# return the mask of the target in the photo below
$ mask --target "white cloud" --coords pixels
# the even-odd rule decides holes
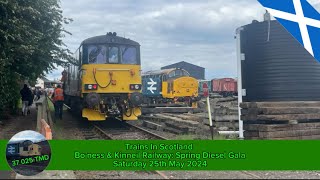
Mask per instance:
[[[60,66],[57,67],[57,68],[50,73],[46,75],[46,77],[48,80],[52,80],[52,81],[56,79],[59,79],[60,80],[62,75],[60,74],[63,72],[64,68]]]
[[[121,36],[125,35],[128,38],[135,40],[141,44],[142,64],[143,70],[160,69],[160,67],[184,60],[206,68],[206,76],[208,80],[215,77],[235,77],[237,73],[236,70],[236,46],[234,38],[236,28],[250,23],[254,19],[261,21],[263,18],[264,8],[255,0],[186,0],[163,0],[159,1],[141,0],[124,0],[120,1],[102,0],[90,0],[89,4],[87,0],[62,0],[61,2],[65,17],[73,18],[74,22],[64,27],[74,35],[67,36],[64,40],[71,50],[75,51],[83,40],[89,37],[106,34],[108,31],[116,32]],[[61,68],[48,76],[54,78],[61,76]],[[313,4],[320,5],[317,0],[308,0]]]
[[[28,130],[24,131],[23,131],[16,134],[11,138],[9,142],[11,143],[13,142],[25,140],[30,140],[34,142],[42,141],[45,140],[45,137],[39,133],[34,131]]]

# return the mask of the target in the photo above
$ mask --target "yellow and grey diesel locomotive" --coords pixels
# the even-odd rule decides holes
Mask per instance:
[[[102,121],[107,119],[107,117],[117,117],[123,120],[136,120],[141,114],[141,106],[142,100],[141,87],[141,77],[140,44],[132,40],[126,38],[120,37],[115,33],[110,32],[105,35],[93,37],[83,41],[75,54],[78,65],[70,65],[63,76],[65,97],[65,103],[70,107],[73,112],[81,113],[82,117],[86,118],[90,121]]]
[[[152,105],[153,104],[157,105],[178,104],[191,107],[197,107],[198,95],[198,82],[196,78],[190,77],[189,73],[183,69],[173,68],[169,69],[150,71],[146,72],[142,74],[142,79],[143,83],[142,92],[144,100],[144,104]]]

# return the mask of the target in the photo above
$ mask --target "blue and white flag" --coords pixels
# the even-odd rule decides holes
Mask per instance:
[[[320,14],[306,0],[258,0],[272,16],[276,18],[279,22],[283,26],[296,38],[315,59],[320,62]]]

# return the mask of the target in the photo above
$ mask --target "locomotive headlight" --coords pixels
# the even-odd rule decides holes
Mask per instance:
[[[98,85],[96,84],[85,84],[85,90],[97,90],[98,89]]]
[[[130,84],[129,88],[130,86],[130,90],[141,90],[142,86],[141,84]]]

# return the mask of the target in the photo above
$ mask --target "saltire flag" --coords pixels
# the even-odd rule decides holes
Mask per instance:
[[[314,7],[305,0],[258,0],[272,16],[294,36],[316,60],[320,62],[320,15]]]

